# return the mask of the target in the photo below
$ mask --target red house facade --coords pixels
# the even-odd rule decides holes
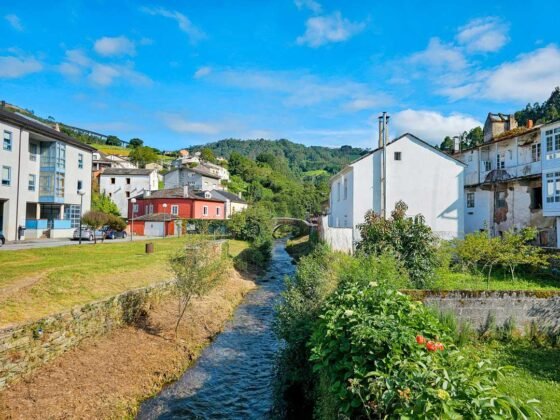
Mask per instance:
[[[146,192],[129,200],[129,214],[134,221],[134,234],[139,235],[150,234],[167,236],[177,232],[176,219],[196,219],[219,220],[225,219],[225,201],[213,198],[209,192],[195,192],[186,187]]]

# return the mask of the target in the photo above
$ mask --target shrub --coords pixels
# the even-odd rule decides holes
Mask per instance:
[[[348,281],[334,293],[327,303],[311,340],[313,364],[321,385],[316,415],[320,418],[378,418],[393,417],[416,418],[472,418],[525,417],[534,413],[531,402],[524,404],[498,393],[496,389],[496,380],[504,370],[494,368],[486,361],[477,362],[464,356],[452,343],[448,331],[430,309],[391,288],[371,282],[368,288]]]
[[[437,239],[430,227],[425,224],[423,216],[419,215],[412,218],[406,217],[407,205],[400,200],[396,205],[390,219],[386,219],[371,211],[366,214],[364,223],[358,226],[362,239],[357,245],[358,252],[370,255],[380,255],[384,253],[392,253],[400,262],[407,271],[410,278],[415,287],[425,288],[428,284],[438,263],[437,252]]]

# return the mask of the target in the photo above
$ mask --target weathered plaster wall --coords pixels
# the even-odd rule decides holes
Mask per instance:
[[[326,243],[335,251],[340,251],[348,253],[353,253],[353,228],[331,228],[328,224],[328,216],[324,216],[319,218],[318,229],[319,238]]]

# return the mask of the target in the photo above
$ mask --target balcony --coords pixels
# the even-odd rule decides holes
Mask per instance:
[[[542,165],[541,161],[537,161],[533,162],[529,162],[514,166],[508,166],[500,169],[505,172],[501,174],[500,178],[504,180],[507,179],[513,179],[536,175],[540,175],[542,172]],[[488,175],[496,168],[492,168],[489,161],[481,161],[480,166],[482,170],[479,175],[477,171],[465,173],[464,180],[465,186],[470,186],[480,184],[486,182]]]

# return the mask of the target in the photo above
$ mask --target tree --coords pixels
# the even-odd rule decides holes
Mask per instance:
[[[484,141],[484,137],[482,128],[479,126],[476,127],[470,130],[466,136],[467,142],[467,147],[472,147],[477,146],[483,143]]]
[[[116,230],[117,231],[124,231],[127,225],[125,221],[120,217],[112,214],[108,214],[107,216],[107,220],[106,225],[107,225],[112,229]]]
[[[448,152],[452,152],[454,147],[454,142],[452,138],[448,136],[446,136],[440,146],[440,149],[443,151]]]
[[[116,136],[112,135],[109,135],[106,140],[106,143],[107,145],[120,146],[122,145],[122,141]]]
[[[144,142],[144,141],[138,138],[134,138],[130,140],[128,144],[128,148],[134,148],[138,147],[143,146]]]
[[[177,251],[169,260],[170,267],[176,279],[176,288],[179,300],[179,311],[177,321],[175,328],[175,335],[177,338],[178,327],[183,317],[193,298],[202,296],[212,289],[221,279],[225,271],[223,265],[226,257],[223,252],[217,257],[213,242],[197,237],[190,237],[184,249]]]
[[[129,157],[132,161],[140,167],[144,168],[147,163],[157,162],[158,156],[154,150],[150,147],[146,146],[137,146],[130,152]]]
[[[201,155],[200,156],[203,161],[214,163],[216,162],[216,158],[213,152],[210,148],[204,148],[200,150]]]
[[[537,232],[536,228],[528,227],[517,232],[513,230],[505,232],[503,238],[500,239],[500,246],[494,250],[498,263],[508,268],[511,274],[512,280],[515,280],[515,271],[518,266],[524,265],[536,267],[543,267],[548,265],[548,261],[542,249],[529,243],[535,239]]]
[[[107,214],[99,211],[90,211],[85,213],[82,218],[82,222],[93,229],[94,233],[94,243],[97,244],[97,237],[95,232],[105,225],[106,225],[109,219]]]
[[[92,210],[100,212],[107,214],[111,214],[115,216],[120,216],[120,212],[118,206],[112,201],[110,197],[103,193],[98,193],[94,192],[92,195]]]

